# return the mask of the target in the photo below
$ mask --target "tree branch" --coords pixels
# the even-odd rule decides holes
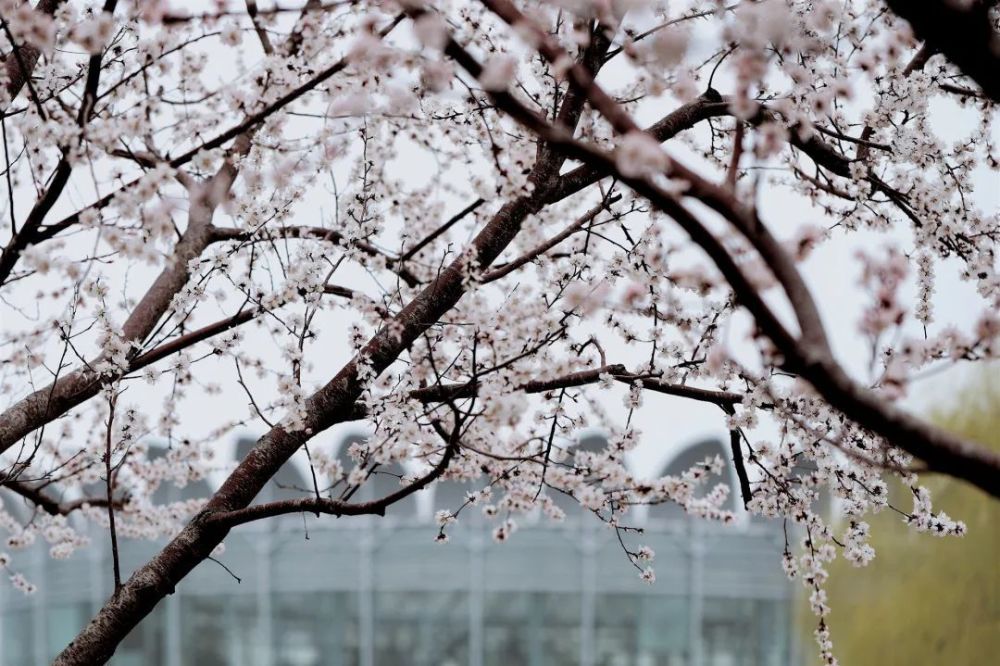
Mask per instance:
[[[107,662],[123,638],[199,563],[207,558],[228,532],[225,526],[211,524],[211,515],[246,508],[268,481],[306,440],[301,430],[291,434],[280,426],[272,429],[260,439],[209,501],[204,510],[193,518],[183,530],[153,558],[133,574],[115,597],[107,601],[95,617],[57,657],[54,663],[62,665]],[[432,325],[454,306],[465,292],[466,256],[471,256],[481,267],[488,267],[516,237],[524,220],[548,203],[549,187],[557,181],[566,156],[560,151],[547,153],[545,159],[536,161],[527,178],[534,187],[530,194],[518,197],[504,204],[475,237],[467,251],[450,264],[361,349],[360,353],[306,401],[304,429],[311,433],[321,432],[335,423],[347,419],[365,387],[359,376],[360,363],[377,376]]]
[[[546,139],[557,143],[574,158],[615,175],[665,213],[671,216],[713,260],[732,288],[738,301],[747,307],[783,356],[785,368],[809,381],[828,402],[855,422],[925,461],[931,467],[970,482],[995,497],[1000,497],[1000,456],[899,411],[853,381],[834,360],[822,338],[808,335],[808,327],[821,325],[810,296],[793,264],[781,258],[782,249],[769,236],[755,214],[748,220],[746,212],[730,194],[706,181],[674,159],[670,161],[669,174],[691,184],[690,193],[724,216],[749,238],[779,278],[806,334],[801,341],[789,334],[721,243],[672,195],[646,179],[623,176],[611,156],[576,141],[562,129],[551,125],[506,93],[493,94],[494,102],[517,121]],[[588,100],[621,134],[639,130],[633,121],[586,73],[571,67],[568,72],[569,79],[588,95]],[[481,0],[509,23],[526,30],[525,20],[507,0]],[[452,39],[445,51],[475,77],[481,70],[479,63]],[[562,57],[561,48],[545,34],[536,34],[540,53],[553,63]],[[783,274],[783,265],[795,269],[795,274]]]
[[[489,283],[502,278],[542,255],[578,231],[605,210],[609,210],[608,206],[622,199],[621,195],[615,195],[600,202],[581,216],[562,231],[519,257],[483,275],[480,283]]]
[[[4,488],[26,499],[50,515],[68,515],[86,506],[101,507],[109,506],[107,498],[102,497],[84,498],[66,502],[62,502],[55,500],[38,488],[17,480],[10,479],[0,482],[0,488]],[[125,499],[112,499],[112,504],[119,509],[125,504]]]
[[[995,28],[990,12],[996,3],[992,0],[975,0],[961,3],[950,0],[885,0],[891,10],[910,23],[916,35],[937,51],[942,53],[966,74],[980,85],[986,95],[995,102],[1000,102],[1000,37]]]
[[[213,515],[207,520],[210,524],[224,526],[228,529],[245,523],[286,514],[307,512],[339,516],[360,515],[375,515],[384,516],[388,507],[425,488],[444,473],[460,447],[460,432],[462,423],[458,420],[440,460],[428,473],[404,487],[382,498],[362,503],[355,503],[327,498],[315,497],[277,501]]]

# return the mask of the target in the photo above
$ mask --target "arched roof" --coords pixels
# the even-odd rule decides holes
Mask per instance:
[[[729,485],[729,495],[722,508],[734,511],[739,491],[734,481],[727,447],[721,440],[714,438],[706,438],[695,442],[685,447],[667,463],[657,476],[679,476],[704,460],[718,456],[726,462],[721,476],[709,479],[703,486],[702,494],[710,490],[720,483]],[[670,519],[674,520],[685,517],[685,513],[681,507],[671,502],[649,506],[648,517],[654,520]]]
[[[576,452],[587,452],[596,453],[603,452],[609,443],[606,436],[597,432],[591,432],[580,436],[575,445],[569,448],[567,462],[572,462],[573,457]],[[553,500],[554,504],[563,510],[568,518],[579,518],[582,514],[581,506],[575,499],[564,493],[550,489],[546,491]]]
[[[193,499],[206,499],[212,495],[212,488],[206,480],[201,479],[180,487],[169,481],[162,481],[153,494],[151,500],[154,506]],[[146,455],[147,459],[151,461],[163,458],[167,455],[169,449],[161,442],[153,442],[148,445]]]

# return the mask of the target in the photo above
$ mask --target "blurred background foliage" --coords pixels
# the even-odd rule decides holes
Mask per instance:
[[[869,566],[859,569],[840,557],[831,565],[828,592],[835,654],[843,666],[878,664],[882,666],[906,666],[997,663],[1000,647],[1000,504],[965,483],[927,474],[921,480],[932,490],[935,509],[967,523],[968,533],[964,538],[941,538],[911,531],[898,514],[887,510],[868,518],[876,557]],[[939,425],[1000,451],[1000,366],[991,365],[955,391],[955,382],[932,381],[934,399],[923,414]],[[815,654],[814,621],[803,593],[796,615],[800,620],[803,652],[810,664],[809,655]],[[913,507],[909,492],[899,484],[891,490],[894,505],[908,512]]]

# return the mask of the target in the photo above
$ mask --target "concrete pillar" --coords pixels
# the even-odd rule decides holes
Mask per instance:
[[[595,533],[596,525],[595,521],[583,520],[581,555],[582,559],[580,647],[579,663],[583,666],[593,666],[595,659],[596,592],[597,584],[597,538]]]
[[[364,525],[360,542],[359,608],[359,628],[360,666],[374,666],[375,662],[374,653],[374,614],[373,563],[374,540],[370,520]]]
[[[483,666],[484,660],[484,618],[485,595],[484,550],[485,546],[483,528],[478,525],[470,525],[471,535],[469,546],[470,567],[469,606],[469,660],[470,666]]]
[[[703,635],[702,631],[704,610],[704,556],[703,527],[700,521],[687,518],[689,558],[689,666],[703,666],[704,661],[703,650]]]

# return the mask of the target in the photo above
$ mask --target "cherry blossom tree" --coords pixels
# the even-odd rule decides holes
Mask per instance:
[[[520,517],[534,510],[559,521],[558,495],[571,497],[621,537],[624,564],[652,583],[652,558],[629,514],[637,504],[673,503],[706,520],[733,522],[718,475],[731,464],[739,481],[742,510],[790,525],[783,566],[810,591],[822,658],[835,664],[823,586],[827,563],[839,554],[860,567],[873,558],[865,515],[888,508],[918,531],[961,536],[965,524],[935,509],[920,475],[946,474],[1000,496],[1000,456],[928,423],[901,406],[913,379],[953,364],[990,361],[1000,353],[999,211],[976,197],[976,183],[997,183],[1000,49],[996,0],[440,0],[312,0],[290,4],[40,1],[0,0],[4,73],[0,102],[7,193],[0,237],[2,525],[8,536],[0,560],[13,586],[29,594],[34,584],[20,573],[18,551],[42,539],[57,559],[89,545],[80,520],[105,529],[115,558],[114,586],[104,606],[56,660],[61,664],[99,664],[196,565],[221,553],[227,534],[243,524],[285,514],[378,515],[442,478],[469,482],[467,502],[436,515],[439,541],[472,510],[491,518],[496,540],[512,539]],[[731,460],[710,459],[677,477],[650,478],[630,473],[624,456],[646,439],[632,419],[654,395],[715,405],[731,437]],[[851,340],[871,350],[863,372],[843,362],[815,281],[841,281],[864,296]],[[313,472],[299,499],[254,501],[282,465],[303,454]],[[935,287],[946,273],[969,285],[980,307],[955,321],[935,317]],[[116,545],[121,538],[166,539],[155,557],[122,581]],[[202,480],[214,473],[226,478],[209,498],[164,505],[152,501],[156,488]],[[855,239],[856,257],[835,275],[810,275],[809,256],[842,239]],[[349,449],[350,470],[323,443],[331,427],[362,423],[371,436]],[[358,490],[394,462],[409,470],[393,493],[362,502]],[[235,466],[223,463],[218,446],[240,428],[266,432]],[[611,434],[602,453],[573,451],[574,434],[594,425]],[[793,197],[813,212],[811,221],[767,208],[775,196]],[[941,134],[935,104],[961,124],[959,140]],[[834,497],[845,520],[832,521],[815,509],[820,496]],[[907,503],[889,497],[892,478],[909,490]],[[217,409],[227,394],[247,409]],[[152,455],[152,440],[166,441],[167,455]]]

